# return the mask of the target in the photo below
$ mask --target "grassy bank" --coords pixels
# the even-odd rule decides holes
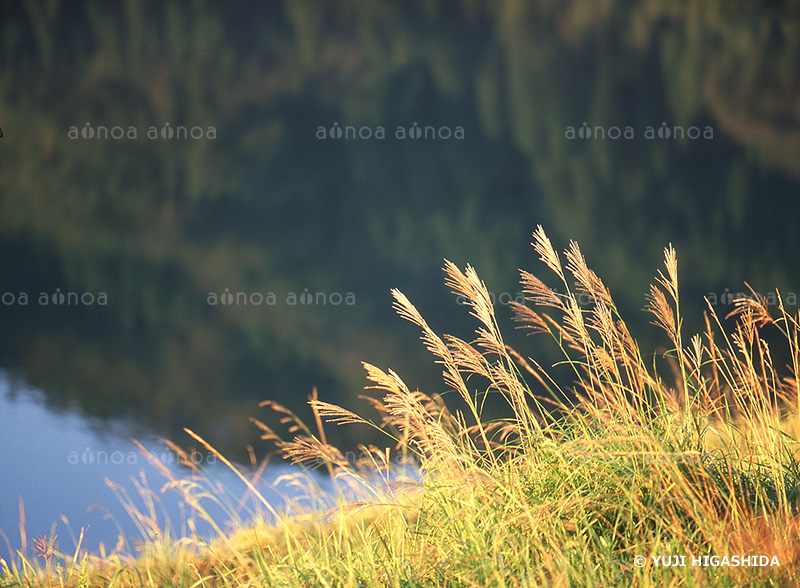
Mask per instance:
[[[707,333],[682,339],[676,255],[670,247],[645,307],[669,341],[667,352],[645,355],[633,340],[602,281],[587,267],[577,245],[570,245],[563,264],[540,227],[534,235],[534,246],[562,295],[526,271],[520,276],[529,304],[515,307],[517,325],[555,340],[577,382],[575,390],[561,391],[536,361],[504,345],[487,292],[474,271],[445,264],[447,286],[467,300],[478,325],[473,342],[435,334],[404,295],[394,292],[398,313],[421,328],[423,342],[442,366],[446,386],[460,396],[467,410],[452,413],[440,398],[409,390],[396,373],[365,365],[371,388],[379,390],[381,419],[374,424],[393,438],[389,450],[365,446],[360,464],[350,464],[326,442],[321,423],[366,423],[365,419],[345,409],[315,399],[311,402],[320,422],[315,433],[285,415],[296,437],[284,443],[265,425],[257,423],[294,462],[326,466],[338,481],[357,480],[359,495],[323,513],[310,512],[221,534],[215,541],[165,541],[144,545],[136,556],[113,554],[102,559],[61,553],[44,540],[38,551],[48,570],[35,569],[27,559],[4,564],[3,586],[800,586],[800,552],[798,507],[800,476],[797,441],[799,317],[750,297],[736,302],[736,327],[727,334],[711,306],[707,314]],[[514,419],[484,423],[480,409],[485,394],[502,394],[513,411]],[[398,455],[416,459],[423,474],[421,483],[394,481],[387,473]],[[773,356],[788,357],[788,364],[773,365]]]

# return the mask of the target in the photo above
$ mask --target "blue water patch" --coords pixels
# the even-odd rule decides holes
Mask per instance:
[[[71,409],[55,411],[45,405],[43,392],[18,383],[0,371],[0,532],[0,556],[9,561],[21,553],[29,559],[36,559],[31,549],[34,539],[55,534],[59,552],[72,555],[80,542],[81,550],[96,553],[120,548],[132,552],[143,539],[198,537],[208,538],[237,524],[260,518],[270,519],[277,512],[282,514],[289,505],[301,508],[333,506],[339,498],[339,487],[330,477],[314,473],[302,473],[299,468],[282,462],[270,463],[259,472],[250,467],[240,468],[245,477],[252,482],[259,495],[248,490],[247,484],[210,452],[187,456],[201,468],[199,473],[179,463],[178,455],[154,437],[140,440],[141,446],[128,436],[131,432],[126,422],[92,422]],[[187,498],[187,491],[197,497],[206,517]],[[206,518],[212,518],[217,530]]]

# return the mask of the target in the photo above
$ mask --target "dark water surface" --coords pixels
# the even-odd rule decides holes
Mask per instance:
[[[102,477],[124,479],[132,472],[114,464],[67,464],[70,453],[129,450],[125,434],[159,434],[185,444],[184,426],[193,429],[227,454],[244,461],[248,443],[259,458],[272,450],[249,420],[253,415],[278,428],[277,418],[257,403],[272,399],[310,420],[306,400],[316,386],[322,399],[368,414],[361,361],[392,369],[425,392],[447,392],[413,328],[392,313],[391,287],[407,293],[435,330],[470,337],[469,313],[442,285],[442,259],[473,265],[492,293],[508,342],[546,365],[557,358],[545,341],[514,333],[507,302],[519,299],[518,267],[549,277],[529,246],[531,231],[541,223],[560,250],[577,239],[589,263],[605,281],[647,349],[666,343],[640,310],[668,242],[677,248],[687,334],[700,330],[705,296],[724,314],[746,281],[764,297],[779,287],[789,311],[796,311],[800,265],[800,7],[768,2],[733,3],[721,0],[535,1],[319,2],[288,0],[263,3],[157,2],[31,2],[0,5],[0,369],[35,392],[3,397],[0,434],[0,529],[18,534],[18,494],[25,499],[27,522],[40,533],[63,513],[73,522],[88,504],[115,505]],[[364,429],[330,427],[329,437],[344,448],[383,440]]]

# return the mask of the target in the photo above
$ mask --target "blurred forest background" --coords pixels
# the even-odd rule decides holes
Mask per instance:
[[[472,323],[442,282],[442,258],[474,266],[491,291],[506,300],[518,296],[518,267],[543,273],[528,242],[535,226],[542,223],[560,250],[574,238],[643,337],[665,345],[643,312],[644,295],[670,241],[678,251],[687,332],[700,329],[705,295],[742,291],[745,279],[759,293],[800,291],[800,4],[711,0],[540,0],[280,1],[276,2],[132,1],[118,3],[37,1],[0,3],[0,295],[0,367],[45,392],[54,411],[77,407],[88,416],[126,418],[174,438],[187,425],[226,451],[240,452],[259,435],[247,417],[268,418],[257,402],[271,398],[307,417],[304,402],[315,385],[322,398],[361,412],[365,405],[362,360],[395,370],[427,393],[446,392],[414,329],[392,313],[390,287],[407,293],[434,329],[468,337]],[[550,345],[512,331],[509,308],[498,303],[498,317],[515,348],[548,362]],[[463,138],[397,138],[396,129],[414,125],[463,130]],[[61,292],[107,294],[107,304],[39,304]],[[208,304],[227,292],[276,296],[274,304]],[[586,122],[589,127],[632,129],[633,138],[568,137]],[[646,137],[645,130],[663,126],[705,130],[698,139]],[[345,444],[371,440],[362,429],[334,431]],[[335,126],[370,130],[372,138],[336,138]],[[165,127],[203,130],[201,138],[170,138]],[[124,129],[125,137],[98,139],[99,127]],[[303,305],[305,291],[326,297]]]

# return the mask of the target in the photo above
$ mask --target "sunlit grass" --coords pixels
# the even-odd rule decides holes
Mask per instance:
[[[451,412],[439,396],[409,390],[396,372],[365,364],[370,387],[383,396],[371,401],[381,414],[376,423],[315,397],[310,400],[317,422],[313,431],[282,406],[267,403],[281,414],[292,438],[286,442],[259,420],[256,424],[294,463],[325,467],[344,494],[333,506],[318,495],[308,507],[279,512],[250,484],[251,511],[232,529],[216,526],[217,538],[206,542],[190,534],[182,539],[158,527],[154,503],[129,511],[148,541],[129,554],[84,555],[78,547],[72,555],[57,551],[48,537],[37,540],[39,566],[24,557],[6,564],[2,586],[668,586],[783,586],[800,584],[798,425],[798,317],[748,298],[737,301],[735,330],[726,333],[712,306],[707,309],[706,333],[685,340],[681,327],[676,253],[669,247],[645,308],[669,339],[671,350],[661,355],[645,355],[630,335],[605,285],[587,266],[577,244],[571,243],[563,262],[539,227],[532,244],[555,278],[557,291],[526,271],[520,277],[529,305],[514,306],[518,326],[552,337],[575,376],[575,389],[562,390],[537,362],[504,344],[487,291],[473,269],[445,264],[446,284],[467,302],[478,324],[473,342],[435,334],[406,297],[393,291],[397,312],[421,328],[423,342],[442,366],[446,387],[456,393],[465,409]],[[386,432],[390,448],[362,447],[362,459],[354,465],[326,441],[323,422],[340,425],[364,423]],[[217,526],[203,505],[212,500],[234,513],[242,509],[191,481],[175,479],[167,469],[168,487],[181,492],[197,517]],[[482,416],[483,393],[503,395],[514,417],[487,422]],[[419,475],[405,479],[395,473],[398,459],[415,462]],[[782,343],[789,365],[773,365],[772,346]],[[767,325],[783,338],[768,345],[760,331]],[[295,480],[314,496],[314,483]]]

